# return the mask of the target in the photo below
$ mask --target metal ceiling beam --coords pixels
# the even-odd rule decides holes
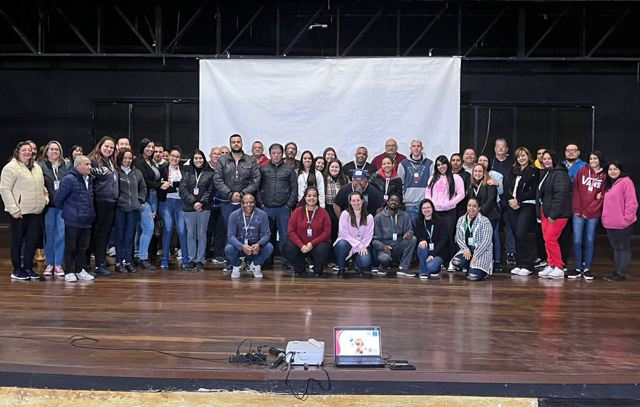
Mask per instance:
[[[288,54],[293,48],[305,32],[308,31],[310,25],[317,17],[324,8],[325,6],[323,3],[310,18],[306,20],[304,24],[293,39],[288,45],[283,52],[281,56],[287,56]]]
[[[87,48],[92,54],[97,54],[93,47],[76,26],[72,23],[68,17],[58,5],[56,4],[54,8],[80,40]]]
[[[180,31],[176,35],[172,41],[165,47],[164,52],[166,53],[180,41],[180,40],[191,27],[195,22],[201,14],[204,9],[204,5],[201,5],[195,12]]]
[[[222,54],[228,53],[231,48],[235,43],[242,35],[251,25],[260,14],[264,8],[266,6],[262,5],[257,10],[249,20],[243,27],[229,44],[224,50]]]
[[[385,5],[382,5],[378,11],[377,11],[363,28],[342,53],[341,56],[347,56],[351,50],[369,30],[371,27],[377,20],[385,9]]]
[[[26,46],[30,49],[32,53],[37,54],[37,50],[25,34],[20,29],[15,23],[11,17],[0,7],[0,13],[7,22],[20,38]]]
[[[403,56],[407,56],[413,49],[424,37],[431,29],[438,21],[439,23],[440,18],[444,13],[447,9],[447,5],[445,5],[435,17],[431,21],[420,34],[404,53]]]
[[[631,10],[627,9],[618,17],[614,23],[604,35],[586,56],[591,57],[600,47],[614,31],[620,24],[624,18],[629,14]]]
[[[116,4],[114,4],[114,9],[121,17],[125,23],[139,40],[142,44],[149,52],[149,53],[153,54],[154,52],[153,48],[151,47],[140,33],[132,23]]]
[[[559,14],[547,29],[528,51],[526,52],[525,57],[529,57],[537,48],[547,37],[564,16],[568,14],[569,10],[568,6],[560,15]]]
[[[489,25],[482,33],[478,38],[467,50],[464,54],[465,57],[469,55],[474,49],[476,49],[479,43],[484,40],[484,39],[489,32],[499,20],[505,13],[506,12],[506,8],[505,8],[495,17]]]

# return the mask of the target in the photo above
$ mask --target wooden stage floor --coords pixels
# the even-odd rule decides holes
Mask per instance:
[[[297,279],[278,269],[265,271],[265,278],[258,282],[245,273],[239,281],[231,281],[228,274],[208,264],[205,272],[148,271],[97,279],[93,282],[66,283],[49,277],[48,281],[16,282],[10,280],[10,267],[5,247],[0,270],[0,385],[33,387],[133,389],[146,388],[249,388],[282,391],[285,373],[263,367],[229,364],[228,359],[243,338],[250,338],[254,345],[286,346],[287,341],[313,338],[326,342],[325,364],[336,392],[350,393],[514,395],[541,396],[640,397],[636,384],[640,382],[640,264],[634,263],[627,282],[604,282],[601,277],[609,273],[609,260],[601,257],[594,271],[596,281],[549,280],[496,273],[489,281],[473,283],[462,279],[461,273],[446,273],[438,280],[375,277],[371,279]],[[417,371],[392,371],[388,369],[339,369],[333,366],[333,325],[381,325],[385,357],[409,360],[417,366]],[[325,378],[324,373],[313,368],[308,371],[298,368],[291,373],[291,379]],[[95,338],[74,342],[67,339],[74,335]]]

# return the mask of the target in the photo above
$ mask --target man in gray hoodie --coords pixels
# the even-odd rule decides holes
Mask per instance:
[[[390,265],[393,260],[399,260],[400,264],[398,270],[397,275],[402,276],[415,276],[415,273],[409,273],[410,263],[416,248],[417,241],[413,229],[412,222],[408,214],[398,208],[400,199],[397,195],[391,194],[388,199],[386,206],[382,211],[375,216],[374,221],[373,253],[379,262],[381,267],[377,273],[379,275],[385,275],[394,276],[396,272],[390,272]]]

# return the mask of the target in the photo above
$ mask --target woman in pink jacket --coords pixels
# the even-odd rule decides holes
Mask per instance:
[[[363,275],[364,270],[371,266],[372,257],[369,249],[374,233],[374,219],[372,215],[367,213],[367,209],[364,203],[364,198],[362,193],[358,191],[354,191],[349,196],[349,206],[347,211],[343,211],[340,216],[338,232],[338,238],[335,243],[335,252],[337,260],[338,274],[339,278],[344,276],[347,259],[353,257],[355,262],[357,275]]]
[[[624,171],[622,164],[618,160],[607,165],[607,178],[605,184],[604,200],[601,221],[606,230],[611,245],[614,250],[614,271],[612,275],[604,278],[609,281],[621,281],[625,279],[625,272],[631,260],[630,237],[632,230],[632,225],[636,222],[638,205],[635,186],[632,180]]]

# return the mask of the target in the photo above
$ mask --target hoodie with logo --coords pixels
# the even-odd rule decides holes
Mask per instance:
[[[572,203],[573,214],[582,217],[589,219],[601,217],[603,201],[602,196],[598,200],[598,194],[603,192],[606,178],[606,172],[602,168],[597,172],[588,165],[580,168],[576,174],[573,182]]]

